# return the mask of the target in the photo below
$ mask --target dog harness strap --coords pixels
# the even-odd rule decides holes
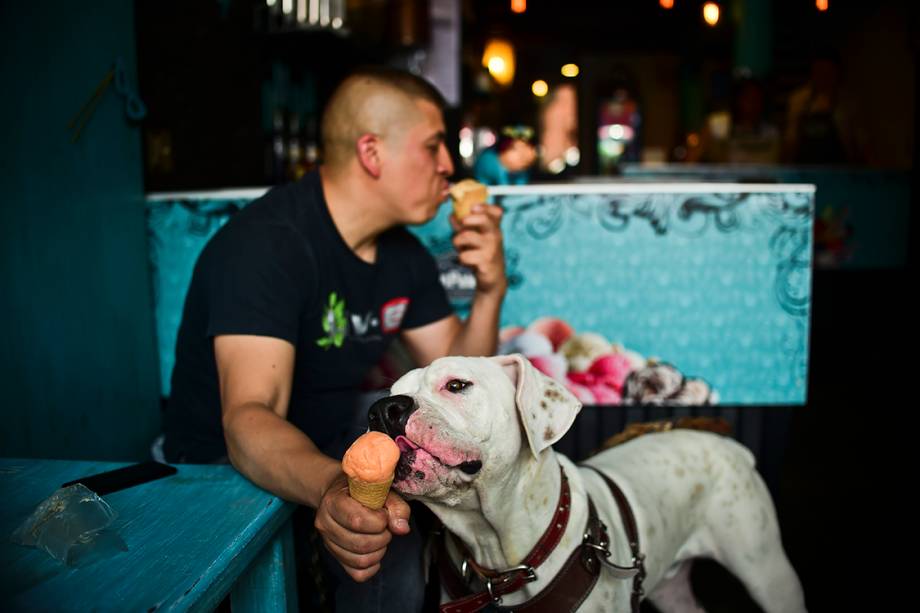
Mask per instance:
[[[487,590],[471,594],[464,577],[458,573],[456,567],[451,563],[445,543],[446,533],[444,539],[439,539],[438,550],[438,563],[443,587],[454,600],[440,606],[441,613],[473,613],[480,610],[490,604],[499,604],[503,595],[517,591],[536,578],[533,568],[523,566],[497,573],[493,576],[479,576],[487,585]],[[461,551],[465,551],[464,547],[455,541],[455,545]]]
[[[440,606],[441,613],[473,613],[493,603],[499,611],[512,611],[520,613],[562,613],[575,611],[592,591],[600,575],[601,561],[596,548],[585,545],[575,549],[552,581],[532,599],[512,607],[500,607],[502,595],[517,591],[536,578],[534,568],[544,561],[559,542],[568,520],[571,492],[563,470],[560,500],[551,525],[525,559],[521,566],[505,571],[496,571],[482,567],[475,563],[461,543],[453,542],[466,560],[463,572],[459,572],[450,561],[446,546],[447,532],[438,544],[438,562],[443,586],[453,600]],[[587,541],[597,543],[609,542],[604,524],[599,520],[593,501],[588,497],[589,512],[584,532]],[[487,586],[486,591],[471,594],[466,582],[466,568],[472,569]]]
[[[640,600],[644,594],[642,583],[646,575],[644,564],[644,555],[640,552],[639,534],[635,517],[632,512],[631,507],[626,497],[614,481],[595,467],[585,464],[579,466],[593,470],[606,482],[619,509],[630,548],[634,566],[639,570],[633,580],[633,589],[631,601],[631,610],[638,613]]]
[[[496,606],[497,610],[520,613],[563,613],[576,611],[593,589],[600,575],[601,563],[595,550],[588,547],[579,547],[572,552],[554,579],[532,599],[512,607]],[[440,613],[472,613],[480,610],[496,600],[487,591],[462,597],[470,592],[454,565],[449,562],[446,548],[442,539],[439,543],[439,563],[442,586],[454,600],[441,606]],[[607,541],[603,524],[599,521],[593,502],[588,498],[589,513],[584,532],[597,542]]]

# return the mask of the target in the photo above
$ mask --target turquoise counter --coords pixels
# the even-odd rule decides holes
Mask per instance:
[[[5,504],[0,510],[0,599],[4,611],[213,611],[229,593],[234,611],[297,611],[297,601],[291,521],[295,506],[255,486],[228,465],[180,465],[176,475],[107,494],[103,497],[118,515],[112,526],[122,544],[122,548],[108,547],[96,557],[87,556],[86,562],[68,566],[50,557],[45,551],[13,544],[8,536],[38,505],[65,482],[125,466],[119,463],[0,458],[0,493]]]
[[[806,399],[814,189],[811,185],[662,184],[603,184],[491,188],[490,194],[505,210],[503,225],[508,272],[511,284],[502,313],[502,326],[525,326],[542,317],[559,317],[578,332],[594,332],[646,358],[653,357],[674,365],[682,374],[703,379],[717,392],[722,404],[802,404]],[[471,275],[453,263],[446,207],[433,222],[415,231],[439,260],[444,282],[459,313],[466,311],[473,283]]]
[[[814,185],[609,183],[605,184],[492,188],[491,195],[506,211],[503,223],[510,288],[502,313],[502,327],[525,326],[542,317],[562,319],[578,332],[593,332],[637,355],[674,365],[682,374],[706,381],[724,405],[804,404],[806,397],[814,208]],[[194,260],[211,234],[233,213],[265,190],[153,195],[147,201],[163,391],[168,396],[176,332]],[[455,263],[450,241],[449,208],[445,206],[431,223],[413,230],[439,261],[443,282],[458,313],[464,314],[475,284],[470,273]]]

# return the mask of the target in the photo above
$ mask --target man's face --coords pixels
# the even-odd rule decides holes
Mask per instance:
[[[440,204],[447,198],[449,185],[447,179],[453,172],[453,164],[445,143],[445,128],[442,115],[437,106],[423,99],[413,101],[416,118],[405,122],[405,126],[397,129],[385,140],[386,158],[382,172],[382,187],[398,223],[413,224],[425,223],[434,217]]]

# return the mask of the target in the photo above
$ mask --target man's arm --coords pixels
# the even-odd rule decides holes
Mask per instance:
[[[469,317],[463,323],[454,315],[421,327],[404,331],[402,337],[407,347],[419,365],[425,365],[438,358],[448,355],[486,356],[494,354],[497,348],[498,329],[501,306],[507,287],[500,220],[502,216],[502,208],[492,205],[482,204],[473,206],[473,212],[460,221],[451,215],[451,223],[455,231],[453,242],[460,262],[474,270],[477,283]]]
[[[235,468],[256,484],[286,499],[316,508],[316,526],[329,550],[356,581],[364,581],[376,573],[392,533],[401,534],[408,532],[409,507],[397,494],[391,493],[384,510],[371,511],[351,498],[339,462],[323,454],[305,434],[286,420],[291,392],[295,352],[294,347],[285,340],[261,336],[229,335],[215,337],[214,346],[220,385],[223,429],[230,460]]]

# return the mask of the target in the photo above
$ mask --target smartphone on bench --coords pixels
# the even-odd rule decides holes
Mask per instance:
[[[76,479],[61,485],[65,487],[80,483],[100,496],[161,478],[176,474],[177,470],[175,467],[155,461],[146,461],[141,463]]]

